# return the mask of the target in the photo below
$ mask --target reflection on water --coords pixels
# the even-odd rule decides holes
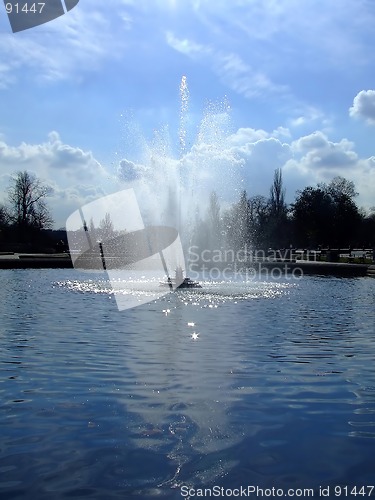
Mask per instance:
[[[215,485],[232,488],[253,484],[262,487],[294,488],[341,484],[371,484],[375,462],[375,377],[374,368],[375,280],[368,279],[304,278],[300,280],[205,283],[202,289],[180,291],[135,309],[118,312],[108,281],[72,270],[13,270],[0,273],[1,400],[0,497],[5,498],[153,498],[181,498],[181,485],[208,487]]]
[[[285,290],[292,286],[296,286],[296,280],[291,281],[289,278],[289,282],[269,282],[250,280],[245,282],[237,281],[200,281],[201,288],[181,289],[176,295],[178,301],[195,305],[207,306],[211,305],[215,307],[217,303],[222,303],[230,301],[234,302],[257,298],[272,298],[285,293]],[[70,291],[85,293],[89,292],[97,294],[99,293],[107,295],[126,294],[133,293],[146,294],[154,290],[155,283],[159,286],[159,278],[152,276],[137,276],[131,275],[125,280],[119,277],[116,281],[116,288],[113,288],[113,283],[108,280],[103,278],[99,279],[94,275],[95,277],[78,280],[65,280],[56,282],[57,286],[68,288]]]

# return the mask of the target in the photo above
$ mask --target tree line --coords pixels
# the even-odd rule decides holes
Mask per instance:
[[[238,201],[226,209],[222,209],[217,194],[213,191],[210,196],[207,210],[204,217],[196,217],[191,242],[200,249],[211,249],[230,248],[235,251],[241,250],[245,247],[258,249],[307,248],[313,249],[322,248],[373,248],[375,244],[375,207],[368,212],[358,207],[355,201],[357,195],[354,183],[342,177],[335,177],[329,184],[321,183],[316,186],[309,186],[297,192],[294,202],[288,205],[285,200],[285,192],[281,169],[276,169],[268,197],[260,195],[248,196],[246,190],[242,191]]]
[[[46,198],[52,193],[52,189],[33,174],[26,171],[20,171],[12,176],[7,193],[7,201],[0,205],[0,250],[15,251],[36,251],[44,249],[51,244],[50,237],[43,231],[52,227],[54,221],[47,204]]]
[[[276,169],[268,197],[261,195],[248,196],[246,189],[241,192],[238,201],[223,210],[215,190],[210,195],[205,215],[201,217],[197,211],[189,243],[202,250],[206,249],[217,250],[223,248],[229,248],[235,251],[252,247],[256,249],[279,249],[292,247],[305,248],[375,248],[375,206],[367,212],[357,206],[355,199],[357,195],[354,183],[342,177],[335,177],[329,184],[321,183],[315,186],[309,186],[297,192],[293,203],[287,204],[285,200],[285,190],[281,169]],[[7,193],[8,201],[0,205],[0,250],[27,251],[39,251],[52,243],[45,230],[52,228],[53,218],[47,204],[46,198],[51,194],[52,190],[32,173],[21,171],[12,176]],[[89,221],[90,229],[94,234],[94,229],[101,237],[113,232],[113,225],[109,213],[95,230],[93,222]],[[61,230],[58,237],[66,241],[66,237]]]

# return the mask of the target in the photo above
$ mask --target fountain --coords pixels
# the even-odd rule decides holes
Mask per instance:
[[[232,408],[243,396],[244,386],[233,387],[233,378],[238,374],[238,380],[245,381],[240,354],[230,355],[235,345],[232,328],[246,319],[234,315],[225,328],[225,317],[218,311],[223,303],[235,303],[256,298],[272,297],[284,293],[281,285],[255,284],[248,288],[238,283],[219,284],[217,288],[207,283],[200,289],[170,295],[169,291],[184,282],[183,270],[189,271],[189,262],[184,260],[192,240],[196,212],[206,210],[210,193],[214,188],[220,199],[231,201],[238,197],[239,177],[239,161],[230,153],[229,116],[227,105],[209,106],[200,124],[194,142],[188,139],[192,136],[188,105],[189,94],[185,77],[180,86],[181,107],[178,134],[178,153],[174,152],[167,128],[156,131],[152,143],[145,141],[137,132],[137,141],[142,147],[132,159],[121,160],[118,175],[126,189],[88,204],[72,215],[69,221],[71,243],[79,251],[72,255],[75,267],[99,270],[105,278],[90,275],[60,284],[71,291],[88,294],[110,316],[113,301],[100,301],[104,297],[115,298],[119,311],[147,303],[147,307],[138,308],[123,315],[113,314],[114,329],[101,336],[105,343],[119,334],[114,344],[116,353],[123,356],[124,370],[120,371],[125,387],[122,400],[131,419],[127,424],[132,448],[166,457],[171,473],[156,484],[155,495],[194,481],[208,483],[224,477],[237,463],[237,446],[243,437],[245,423],[240,419],[231,419]]]
[[[210,193],[214,190],[224,200],[238,195],[240,161],[231,153],[229,128],[229,107],[226,102],[214,105],[210,104],[206,110],[193,140],[189,112],[189,91],[185,75],[180,82],[180,105],[177,149],[166,127],[156,130],[152,141],[146,141],[137,130],[136,139],[141,146],[132,159],[128,159],[131,148],[127,149],[126,158],[118,162],[117,179],[126,189],[87,204],[72,214],[67,221],[68,238],[74,267],[78,269],[106,272],[113,288],[119,310],[123,310],[160,298],[171,290],[201,288],[196,272],[192,280],[188,275],[192,242],[198,213],[206,209]],[[124,143],[132,141],[135,128],[133,124],[126,132]]]
[[[185,269],[189,271],[189,252],[197,219],[207,210],[211,192],[215,191],[218,199],[225,204],[233,201],[238,197],[242,163],[231,150],[230,138],[231,134],[230,108],[226,100],[220,103],[210,103],[204,112],[203,117],[198,124],[194,124],[189,111],[189,90],[186,77],[182,76],[179,89],[180,99],[178,137],[173,137],[166,126],[154,131],[154,138],[150,141],[145,139],[133,123],[129,123],[124,134],[124,154],[127,158],[120,161],[117,174],[120,181],[135,191],[138,200],[142,200],[141,212],[146,225],[154,224],[172,226],[178,230],[187,260]],[[136,132],[136,141],[140,147],[133,153],[133,157],[129,160],[129,152],[134,142],[134,128]]]

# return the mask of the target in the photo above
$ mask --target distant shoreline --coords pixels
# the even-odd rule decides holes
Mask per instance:
[[[61,268],[65,269],[70,268],[74,268],[69,254],[34,254],[8,253],[4,252],[0,254],[0,269],[32,269],[37,268],[41,269],[52,268]]]
[[[325,262],[295,261],[284,260],[286,261],[271,261],[255,262],[245,268],[249,269],[253,269],[261,275],[265,272],[273,270],[279,270],[280,275],[291,273],[296,273],[299,269],[301,275],[321,275],[344,276],[352,277],[359,276],[367,276],[369,268],[374,267],[367,264],[337,263]],[[55,269],[67,269],[74,268],[69,254],[32,254],[8,253],[4,252],[0,254],[0,269],[46,269],[50,268]]]

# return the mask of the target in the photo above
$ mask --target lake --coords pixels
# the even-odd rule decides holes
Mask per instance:
[[[192,498],[208,487],[212,492],[235,496],[236,489],[252,487],[277,490],[279,495],[302,496],[303,489],[313,489],[315,496],[352,496],[364,485],[362,498],[369,495],[375,482],[375,279],[367,278],[304,277],[300,279],[254,280],[249,283],[208,284],[201,290],[180,291],[134,309],[118,312],[110,284],[96,275],[60,270],[0,270],[1,401],[0,424],[0,499],[55,499],[72,498],[105,499]]]

